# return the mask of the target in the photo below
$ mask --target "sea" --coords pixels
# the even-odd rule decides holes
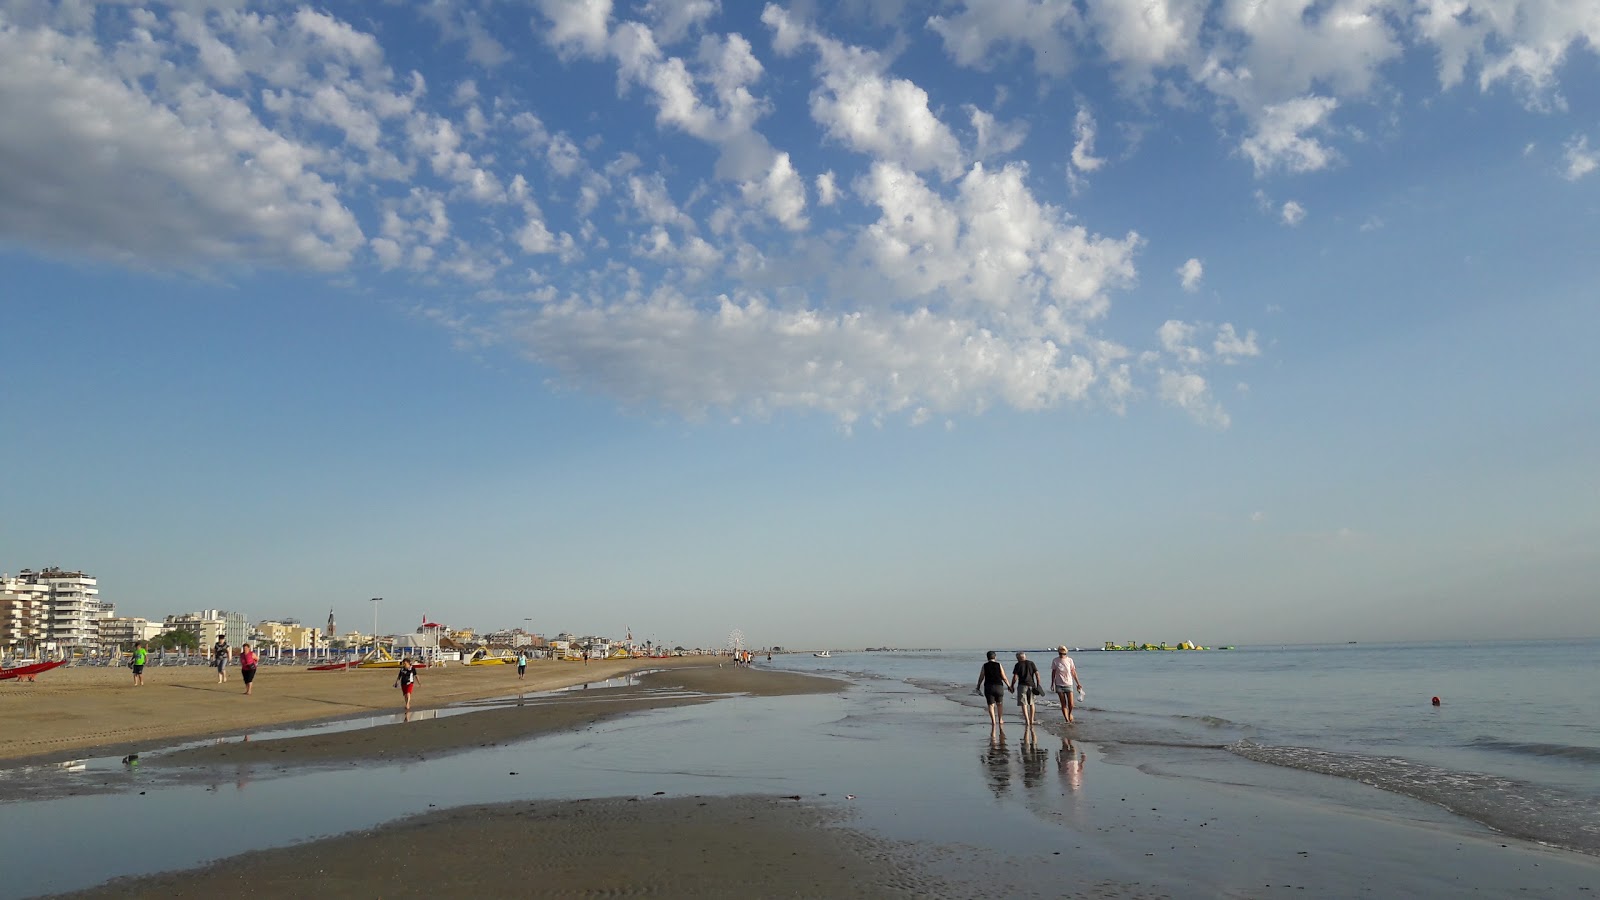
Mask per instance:
[[[1506,834],[1592,855],[1600,852],[1600,640],[1570,640],[1279,645],[1200,651],[1111,651],[1069,647],[1085,686],[1085,709],[1072,733],[1094,744],[1110,758],[1169,775],[1264,782],[1271,776],[1242,765],[1219,766],[1219,753],[1253,763],[1324,774],[1433,804]],[[984,650],[836,653],[829,658],[776,656],[773,664],[808,671],[833,671],[850,677],[909,682],[963,701],[974,690]],[[994,648],[1009,672],[1017,649],[1026,651],[1047,676],[1054,649]]]
[[[1230,650],[1143,652],[1072,651],[1087,693],[1074,727],[1042,701],[1037,741],[1025,741],[1015,706],[1008,702],[1006,739],[992,741],[983,704],[973,691],[986,649],[1010,665],[1018,647],[758,656],[756,667],[827,675],[849,682],[841,693],[776,697],[745,696],[618,717],[588,728],[421,760],[301,767],[237,764],[190,771],[100,757],[0,770],[0,832],[7,835],[0,900],[72,891],[118,877],[189,868],[251,850],[290,845],[455,806],[521,800],[760,794],[834,807],[851,827],[889,843],[952,886],[942,897],[1238,897],[1459,896],[1600,896],[1600,718],[1593,691],[1600,640],[1562,641],[1246,646]],[[389,726],[396,718],[384,716],[250,734],[258,742],[320,730]],[[510,695],[423,715],[448,718],[495,705],[539,703],[556,695]],[[636,684],[631,676],[576,688],[603,704],[606,688]],[[1044,669],[1054,649],[1020,647]],[[149,763],[172,748],[151,747],[140,754]]]

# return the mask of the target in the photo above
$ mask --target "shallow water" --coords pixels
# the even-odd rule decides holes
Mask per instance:
[[[1224,749],[1156,746],[1107,755],[1085,740],[1071,744],[1047,731],[1036,746],[1022,747],[1014,716],[1008,743],[992,746],[976,699],[884,674],[860,674],[844,695],[734,699],[627,716],[589,729],[411,763],[361,763],[287,772],[273,765],[228,765],[207,769],[209,782],[173,786],[153,773],[126,769],[110,794],[0,804],[0,825],[8,837],[0,897],[20,897],[93,885],[113,876],[182,868],[245,851],[349,831],[441,807],[510,800],[667,795],[793,794],[846,811],[855,826],[888,840],[972,896],[1060,896],[1066,884],[1118,896],[1255,896],[1271,885],[1299,888],[1299,896],[1346,896],[1362,888],[1395,895],[1441,895],[1469,886],[1494,894],[1520,891],[1559,896],[1600,888],[1600,864],[1590,858],[1509,841],[1435,806],[1352,782],[1253,762]],[[1103,668],[1084,664],[1091,691],[1114,693]],[[832,661],[790,658],[790,667],[817,670],[824,664],[864,667],[838,655]],[[107,774],[87,769],[64,775],[86,789]],[[1197,731],[1235,727],[1200,722]]]
[[[1182,767],[1185,754],[1221,748],[1246,759],[1340,777],[1431,802],[1513,835],[1600,856],[1600,721],[1592,695],[1600,640],[1267,647],[1203,652],[1125,652],[1077,651],[1072,654],[1087,687],[1088,708],[1079,731],[1114,755],[1152,766]],[[958,698],[970,692],[983,657],[981,650],[956,652],[835,654],[831,659],[779,656],[772,665],[806,671],[833,670],[915,681]],[[1045,669],[1054,651],[1036,651],[1029,655]],[[1001,653],[1010,666],[1013,650]]]

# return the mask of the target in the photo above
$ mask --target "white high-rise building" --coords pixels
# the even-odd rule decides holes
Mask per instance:
[[[50,567],[37,572],[27,569],[21,571],[17,577],[22,583],[47,589],[46,641],[53,644],[57,650],[93,649],[98,647],[98,623],[103,613],[96,577],[80,572]]]

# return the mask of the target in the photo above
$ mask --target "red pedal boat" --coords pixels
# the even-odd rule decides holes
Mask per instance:
[[[59,661],[45,662],[0,669],[0,680],[17,679],[25,679],[29,681],[34,681],[37,675],[48,671],[66,664],[67,660],[57,660]]]

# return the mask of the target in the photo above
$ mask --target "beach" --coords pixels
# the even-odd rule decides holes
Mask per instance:
[[[0,682],[0,761],[40,762],[86,755],[118,755],[200,738],[238,734],[253,729],[390,712],[403,706],[393,668],[322,672],[289,666],[261,667],[252,696],[245,697],[238,667],[229,667],[227,683],[217,683],[215,670],[205,666],[150,667],[142,687],[133,686],[128,668],[66,667],[44,674],[34,683]],[[715,657],[681,657],[664,659],[575,662],[540,660],[531,662],[525,679],[518,679],[513,665],[468,666],[454,665],[420,669],[413,706],[418,712],[485,698],[553,690],[648,670],[695,669],[717,671]]]
[[[88,754],[49,765],[13,761],[0,770],[0,818],[13,858],[0,898],[87,892],[81,896],[198,896],[242,887],[396,897],[435,894],[441,885],[535,896],[692,896],[1169,897],[1523,895],[1565,897],[1600,889],[1597,859],[1501,835],[1431,804],[1343,779],[1252,762],[1216,749],[1149,748],[1107,730],[1114,711],[1090,705],[1076,730],[1044,717],[1038,743],[1024,742],[1011,706],[1006,740],[993,744],[970,684],[876,675],[917,661],[837,656],[832,660],[782,658],[747,669],[694,659],[632,671],[552,663],[540,691],[516,691],[514,670],[422,673],[419,701],[449,690],[458,700],[398,718],[391,673],[308,673],[301,712],[337,702],[343,711],[313,727],[281,730],[234,721],[229,733],[146,748],[137,765]],[[1103,662],[1089,664],[1101,696],[1117,693]],[[132,690],[62,681],[60,695]],[[363,677],[374,684],[319,688],[310,678]],[[130,841],[127,821],[143,822]]]

